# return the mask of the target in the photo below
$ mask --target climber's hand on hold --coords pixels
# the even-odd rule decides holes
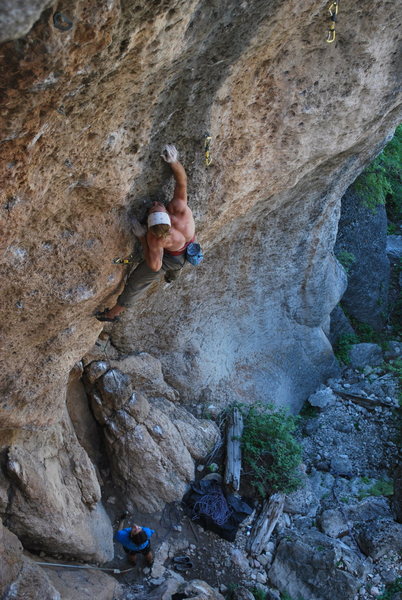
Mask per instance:
[[[140,238],[138,239],[145,237],[147,231],[145,227],[138,221],[136,217],[132,217],[131,220],[131,225],[132,231],[135,237]]]
[[[174,163],[178,161],[178,152],[176,148],[173,144],[169,144],[165,145],[162,151],[161,157],[168,163]]]

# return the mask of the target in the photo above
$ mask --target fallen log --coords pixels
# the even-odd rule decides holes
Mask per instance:
[[[243,431],[243,419],[242,415],[238,409],[234,408],[231,412],[228,418],[226,454],[226,463],[224,481],[225,486],[231,493],[238,492],[240,487],[241,459],[241,439]]]
[[[262,509],[251,531],[246,547],[247,552],[254,556],[258,556],[263,552],[267,545],[271,535],[283,511],[285,496],[281,493],[274,493],[269,499],[264,502]]]

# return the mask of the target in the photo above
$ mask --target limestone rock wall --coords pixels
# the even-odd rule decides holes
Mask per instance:
[[[179,405],[175,405],[165,397],[160,396],[149,399],[142,394],[133,391],[131,369],[135,381],[138,362],[144,366],[144,357],[153,371],[160,367],[154,359],[149,362],[149,357],[140,356],[139,360],[136,356],[113,362],[121,368],[126,368],[127,372],[112,367],[105,361],[94,361],[86,367],[86,379],[94,415],[102,427],[107,451],[109,456],[114,483],[118,486],[127,506],[145,512],[151,512],[163,509],[164,504],[181,498],[184,494],[188,484],[195,478],[194,460],[200,460],[213,450],[215,445],[220,439],[220,433],[215,423],[209,420],[197,420],[194,416]]]
[[[15,15],[13,26],[3,19],[1,56],[0,166],[1,170],[1,346],[0,401],[1,445],[0,506],[9,526],[33,548],[42,548],[50,534],[47,506],[59,521],[58,541],[52,537],[53,552],[60,543],[85,557],[101,560],[109,555],[110,524],[101,506],[95,469],[72,433],[65,411],[67,382],[72,367],[92,347],[102,329],[92,312],[113,303],[124,282],[124,270],[111,261],[133,250],[127,216],[130,209],[141,218],[151,197],[169,197],[173,188],[168,169],[158,157],[162,144],[174,140],[188,172],[190,199],[207,259],[199,269],[186,268],[179,282],[169,289],[156,285],[112,333],[113,344],[122,352],[147,352],[161,360],[164,375],[176,398],[193,403],[211,399],[218,403],[237,398],[272,400],[296,410],[315,385],[337,370],[327,335],[329,315],[345,288],[344,274],[333,256],[340,197],[400,118],[398,87],[399,4],[386,0],[341,5],[336,44],[325,44],[326,2],[263,0],[152,0],[142,3],[126,0],[74,0],[66,4],[19,0],[6,15]],[[203,158],[204,132],[211,132],[213,165],[206,169]],[[27,522],[28,503],[37,516]]]
[[[2,485],[7,502],[3,509],[7,525],[29,549],[73,557],[81,556],[85,560],[105,562],[113,557],[112,531],[111,523],[101,503],[101,493],[95,470],[86,453],[78,442],[66,416],[64,421],[41,432],[21,431],[11,437],[2,436],[3,445],[7,448],[4,467],[6,478]]]

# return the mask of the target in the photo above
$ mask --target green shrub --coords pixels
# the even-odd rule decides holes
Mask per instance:
[[[242,407],[244,418],[244,428],[242,440],[243,460],[248,470],[245,474],[249,476],[251,484],[263,498],[274,492],[288,493],[298,488],[301,483],[298,473],[298,467],[301,461],[301,448],[294,436],[298,419],[292,416],[286,410],[276,408],[272,405],[256,404],[249,408]]]
[[[266,592],[261,588],[257,587],[253,587],[251,591],[253,595],[255,600],[266,600]]]
[[[359,501],[370,496],[392,496],[394,492],[393,482],[389,480],[380,480],[375,483],[369,488],[361,491],[358,495]],[[363,478],[361,478],[361,479],[363,483]]]
[[[336,256],[341,265],[342,265],[347,273],[349,273],[351,268],[356,261],[356,258],[354,254],[345,250],[340,250]]]
[[[349,356],[349,352],[352,345],[359,343],[359,338],[354,334],[341,334],[338,339],[334,346],[334,351],[335,355],[339,361],[345,364],[349,364],[350,360]]]
[[[402,577],[398,577],[395,581],[391,583],[387,583],[384,591],[382,595],[380,597],[379,595],[379,600],[392,600],[394,595],[398,593],[398,592],[402,592]]]
[[[361,199],[362,204],[370,210],[375,212],[378,205],[387,204],[387,213],[391,221],[399,221],[402,217],[402,172],[401,167],[402,145],[402,124],[396,130],[393,138],[379,155],[361,174],[356,180],[353,187]]]

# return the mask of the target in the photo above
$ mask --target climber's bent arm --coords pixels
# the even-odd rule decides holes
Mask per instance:
[[[157,272],[162,268],[163,252],[163,246],[160,239],[159,240],[149,232],[148,232],[146,236],[140,238],[140,240],[143,250],[145,261],[149,268],[153,271]]]
[[[175,179],[175,189],[173,198],[169,205],[170,209],[177,213],[184,212],[187,206],[187,176],[184,168],[180,162],[176,161],[176,162],[169,163]]]

